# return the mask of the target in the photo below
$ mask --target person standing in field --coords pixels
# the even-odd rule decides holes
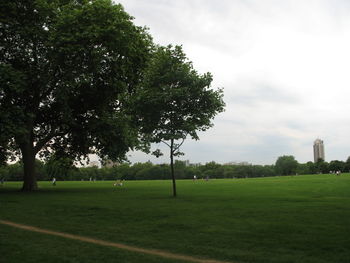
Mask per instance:
[[[55,186],[56,186],[56,178],[54,176],[52,180],[52,185]]]

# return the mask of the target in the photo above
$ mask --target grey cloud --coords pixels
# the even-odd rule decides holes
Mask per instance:
[[[293,139],[291,138],[274,134],[263,136],[259,136],[259,143],[252,145],[235,145],[228,142],[215,142],[215,144],[211,144],[210,142],[190,142],[183,147],[186,153],[185,158],[199,162],[204,160],[205,162],[214,161],[222,163],[233,161],[245,161],[257,164],[273,164],[280,155],[293,155]],[[240,137],[230,138],[234,141],[239,141]]]
[[[241,81],[235,84],[225,98],[231,103],[238,105],[242,104],[248,106],[253,106],[257,104],[265,103],[288,104],[298,104],[302,101],[292,92],[281,88],[276,85],[264,82]]]
[[[326,141],[326,159],[347,159],[347,147],[350,143],[349,133],[350,129],[348,113],[350,108],[347,99],[350,93],[344,93],[350,82],[345,68],[350,57],[348,49],[350,38],[350,19],[348,15],[350,10],[350,2],[345,0],[312,0],[308,1],[290,0],[231,0],[216,1],[210,0],[173,1],[167,0],[121,0],[127,12],[134,16],[136,24],[149,26],[156,43],[163,44],[183,44],[185,52],[194,63],[196,69],[213,72],[215,86],[223,86],[225,90],[226,111],[215,118],[213,128],[200,135],[201,141],[186,141],[184,145],[185,158],[198,163],[214,160],[218,162],[235,161],[247,161],[255,163],[274,163],[277,157],[284,154],[294,155],[299,162],[312,160],[312,141],[318,136]],[[145,155],[135,155],[134,160],[151,160],[155,162],[161,161]],[[164,155],[164,162],[168,161]]]

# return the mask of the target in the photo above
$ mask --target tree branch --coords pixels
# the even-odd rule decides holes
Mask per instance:
[[[168,143],[162,140],[160,141],[162,142],[168,146],[169,147],[171,147]]]
[[[181,147],[185,140],[185,138],[182,138],[182,142],[178,145],[174,147],[174,152],[179,150],[180,146]]]
[[[48,133],[43,139],[36,143],[35,147],[34,148],[34,152],[37,153],[43,148],[46,143],[50,141],[53,137],[59,134],[60,133],[52,131]]]

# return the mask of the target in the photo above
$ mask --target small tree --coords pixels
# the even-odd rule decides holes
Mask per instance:
[[[193,139],[198,140],[198,131],[205,131],[213,125],[211,121],[218,113],[224,111],[223,93],[222,89],[214,90],[210,88],[212,80],[212,75],[208,73],[201,75],[194,70],[191,62],[189,62],[180,46],[168,46],[166,47],[158,47],[153,56],[145,75],[145,79],[137,97],[136,106],[136,111],[139,121],[143,123],[143,132],[148,135],[148,140],[157,143],[162,142],[170,148],[170,162],[173,185],[173,195],[176,196],[176,186],[174,170],[174,157],[182,154],[179,150],[185,139],[189,136]],[[158,150],[153,153],[157,156],[162,155]]]

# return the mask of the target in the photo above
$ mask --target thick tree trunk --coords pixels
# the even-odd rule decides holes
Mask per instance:
[[[173,196],[175,197],[177,196],[176,189],[176,184],[174,170],[173,152],[174,145],[174,141],[175,140],[171,139],[170,152],[171,167],[171,171],[173,187]]]
[[[27,143],[21,147],[24,169],[24,174],[22,191],[34,191],[38,189],[37,182],[35,167],[35,156],[36,154],[32,143]]]

